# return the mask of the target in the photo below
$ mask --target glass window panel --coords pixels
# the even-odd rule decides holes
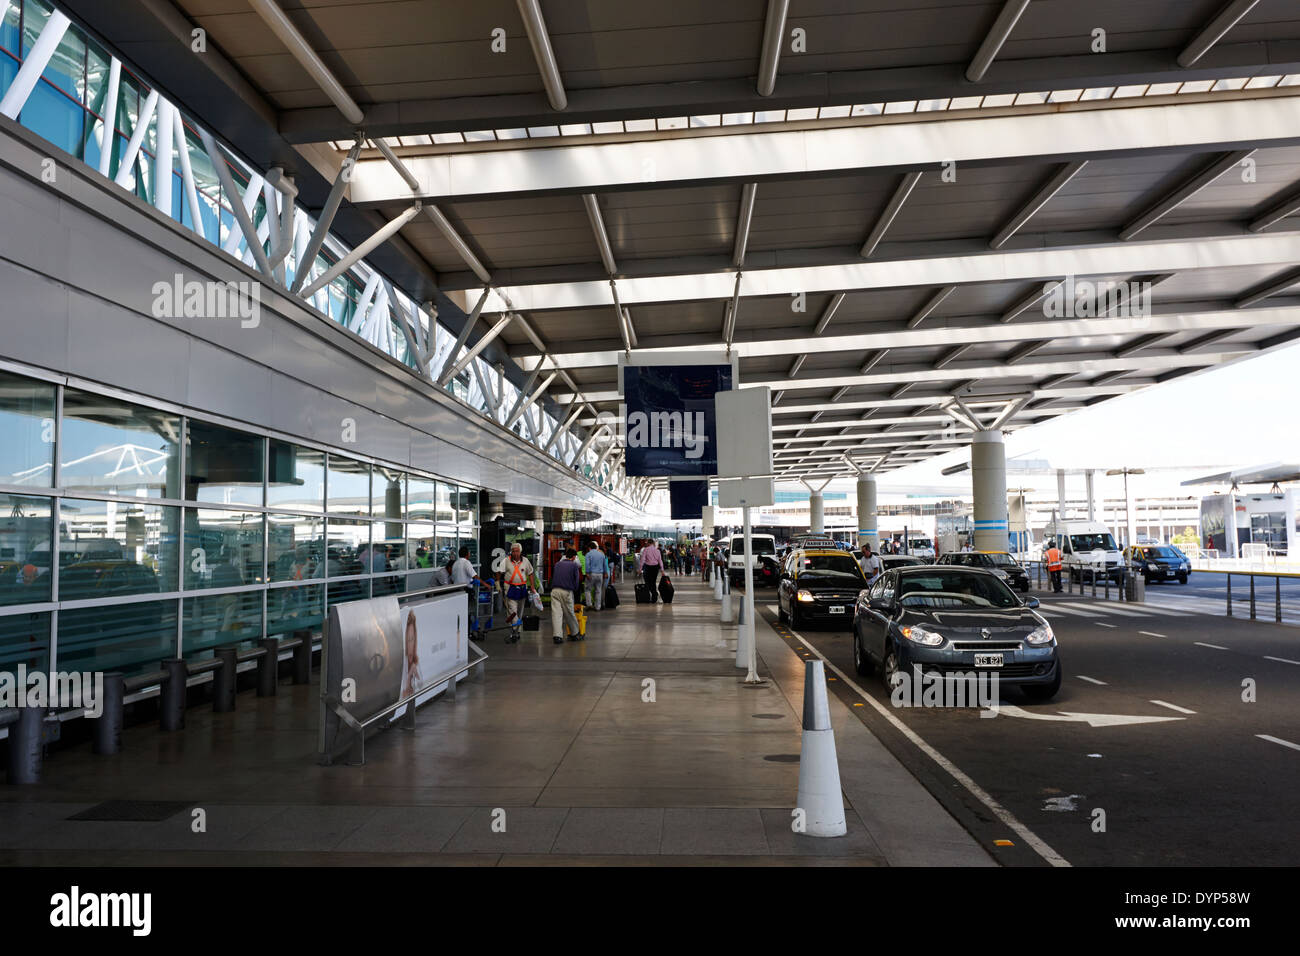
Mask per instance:
[[[268,637],[288,637],[299,631],[320,632],[324,617],[324,586],[317,584],[298,587],[268,590],[267,595],[267,610],[266,631]]]
[[[65,671],[122,671],[128,673],[157,669],[160,661],[175,656],[177,629],[177,603],[174,599],[127,603],[110,606],[60,610],[58,622],[58,669]]]
[[[329,456],[328,489],[328,510],[330,514],[370,516],[370,465],[332,454]]]
[[[0,604],[8,605],[51,601],[49,552],[52,530],[52,499],[0,494]]]
[[[186,589],[224,588],[263,583],[263,518],[262,514],[202,509],[185,509],[184,580]]]
[[[262,633],[262,611],[263,591],[257,590],[230,594],[187,597],[184,606],[183,640],[182,649],[186,659],[212,656],[212,649],[221,645],[260,640]]]
[[[0,483],[46,487],[51,486],[54,445],[54,418],[55,386],[7,373],[0,372]]]
[[[442,482],[437,482],[435,520],[440,523],[455,523],[455,518],[452,506],[452,494],[455,487]]]
[[[16,674],[18,665],[24,664],[29,672],[35,670],[48,671],[51,616],[48,612],[20,614],[0,617],[0,673],[6,672]]]
[[[328,539],[327,564],[329,577],[368,574],[370,522],[330,518],[327,525]],[[325,577],[325,566],[318,566],[312,577]],[[363,567],[363,557],[368,563]]]
[[[407,554],[404,524],[400,522],[373,522],[371,528],[372,544],[370,557],[362,556],[363,565],[372,573],[381,573],[385,571],[403,571],[415,566],[414,553]]]
[[[375,578],[371,581],[372,597],[378,597],[388,595],[404,593],[413,587],[405,575],[390,575]]]
[[[65,31],[59,44],[42,74],[44,80],[79,104],[83,102],[82,96],[84,85],[86,46],[84,38],[80,30],[70,25]]]
[[[103,599],[128,595],[173,591],[177,589],[177,536],[178,508],[129,502],[64,499],[61,503],[59,544],[60,556],[59,600]]]
[[[438,525],[436,529],[435,544],[433,559],[433,568],[439,568],[444,567],[455,557],[458,550],[458,541],[457,528],[453,525]]]
[[[462,486],[459,491],[456,503],[457,521],[464,531],[464,526],[474,526],[475,532],[478,521],[478,490]]]
[[[20,116],[20,121],[25,127],[64,151],[80,158],[81,154],[81,142],[85,116],[83,108],[66,93],[42,80],[37,82],[30,94]]]
[[[160,497],[179,498],[179,466],[180,417],[175,415],[68,388],[64,391],[61,455],[61,483],[65,490],[117,494],[138,497]]]
[[[267,494],[267,506],[302,512],[319,512],[323,510],[325,482],[325,452],[271,439],[269,446]]]
[[[407,519],[427,522],[435,519],[436,497],[436,488],[437,484],[435,480],[411,474],[408,478],[408,492]]]
[[[370,579],[356,579],[356,580],[332,582],[328,583],[328,590],[327,601],[331,605],[366,599],[370,596]]]
[[[244,504],[259,505],[263,504],[264,438],[192,419],[188,423],[185,493],[186,500],[214,502],[226,504]]]
[[[268,573],[270,580],[274,582],[311,579],[319,567],[324,539],[324,521],[321,517],[268,515]]]
[[[0,19],[0,47],[17,57],[19,53],[19,36],[18,32],[21,9],[19,4],[12,3],[6,0],[3,11],[3,15]],[[0,62],[9,61],[10,57],[0,57]]]
[[[406,476],[402,471],[376,463],[373,469],[372,483],[373,487],[373,517],[400,522],[403,518],[406,504],[407,482]]]

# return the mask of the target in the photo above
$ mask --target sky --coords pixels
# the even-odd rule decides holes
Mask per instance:
[[[1182,480],[1226,470],[1280,462],[1300,464],[1300,344],[1187,376],[1006,434],[1009,485],[1023,484],[1055,496],[1055,478],[1052,474],[1014,475],[1015,459],[1047,460],[1053,468],[1079,469],[1144,468],[1148,475],[1130,478],[1135,494],[1174,492]],[[963,449],[880,476],[880,493],[903,492],[914,486],[945,487],[970,496],[970,472],[944,477],[941,469],[969,460],[969,450]],[[1180,489],[1182,494],[1211,493],[1214,487]],[[1068,479],[1069,487],[1084,485],[1082,477]],[[848,481],[833,486],[852,487]]]

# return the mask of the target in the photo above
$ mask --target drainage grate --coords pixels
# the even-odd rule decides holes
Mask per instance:
[[[768,719],[772,720],[779,719],[783,719],[785,715],[777,713],[758,713],[750,715],[754,718],[761,719]]]
[[[110,800],[89,808],[69,817],[68,820],[91,821],[160,822],[193,805],[191,802],[173,801],[156,801]]]
[[[790,763],[799,762],[800,758],[799,754],[775,754],[764,756],[764,760],[772,762],[779,762]]]

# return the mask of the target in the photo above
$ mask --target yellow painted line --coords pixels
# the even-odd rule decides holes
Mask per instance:
[[[1009,847],[1015,845],[1012,841],[1008,840],[1000,839],[994,841],[995,846],[1004,847]]]

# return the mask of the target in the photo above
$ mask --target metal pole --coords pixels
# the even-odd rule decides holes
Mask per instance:
[[[756,671],[756,639],[754,597],[754,571],[757,563],[753,558],[751,508],[747,506],[743,508],[746,578],[743,600],[744,614],[744,622],[748,643],[748,670],[744,683],[749,684],[761,683]]]
[[[309,684],[313,653],[311,631],[300,631],[298,635],[302,641],[294,651],[293,666],[293,683],[298,685]]]
[[[1280,577],[1275,577],[1275,619],[1277,623],[1282,623],[1282,615],[1280,589]]]
[[[119,671],[104,674],[102,713],[95,722],[92,752],[96,754],[107,755],[117,754],[121,749],[121,739],[124,717],[124,675]]]
[[[160,729],[164,731],[183,730],[186,703],[188,670],[184,659],[177,658],[163,661],[163,667],[167,675],[160,690]]]
[[[43,759],[43,728],[45,712],[41,707],[21,707],[18,722],[10,725],[8,740],[8,783],[13,784],[35,784],[40,782]]]
[[[260,642],[264,652],[258,663],[257,678],[257,697],[263,697],[276,696],[278,681],[278,648],[279,642],[277,638],[265,638]]]
[[[214,674],[213,689],[213,711],[221,713],[232,712],[236,707],[236,684],[238,661],[238,651],[234,646],[217,648],[215,656],[221,661],[221,665]]]
[[[1250,619],[1255,621],[1256,617],[1255,577],[1253,573],[1249,575],[1250,589]]]
[[[1232,609],[1231,580],[1231,576],[1230,572],[1225,572],[1226,586],[1226,597],[1227,605],[1226,612],[1229,617],[1233,616]]]

